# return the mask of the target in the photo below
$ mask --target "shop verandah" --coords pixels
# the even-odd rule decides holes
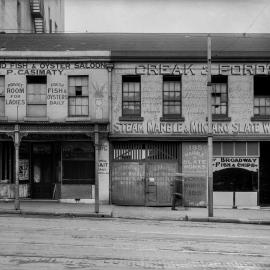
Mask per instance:
[[[26,198],[47,199],[54,199],[58,200],[62,198],[94,199],[98,193],[98,165],[100,149],[100,140],[106,140],[108,130],[106,122],[102,122],[96,123],[88,121],[87,122],[55,123],[1,123],[0,130],[0,199]]]

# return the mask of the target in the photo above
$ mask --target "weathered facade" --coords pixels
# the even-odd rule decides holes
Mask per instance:
[[[78,199],[94,198],[93,186],[98,176],[100,185],[100,199],[105,202],[126,205],[171,205],[172,183],[176,173],[185,174],[184,195],[187,206],[207,206],[207,87],[206,36],[164,35],[92,34],[76,35],[59,35],[56,39],[42,35],[41,40],[16,38],[17,46],[8,35],[5,39],[7,45],[0,64],[1,108],[1,135],[1,196],[12,197],[12,187],[14,180],[14,135],[20,133],[20,180],[21,196],[33,198]],[[214,35],[212,53],[212,96],[213,138],[214,206],[261,206],[270,204],[270,172],[268,168],[270,143],[270,97],[268,91],[270,84],[270,36]],[[47,44],[43,51],[37,48],[41,41]],[[21,52],[17,48],[28,48]]]
[[[15,164],[19,162],[19,190],[20,198],[71,200],[92,201],[95,197],[95,185],[97,177],[99,181],[99,200],[108,203],[109,199],[109,150],[108,133],[109,129],[108,94],[108,52],[65,53],[57,52],[58,59],[52,56],[50,52],[40,52],[36,53],[32,52],[30,57],[22,52],[14,52],[11,57],[2,60],[0,66],[1,104],[0,129],[1,133],[0,150],[0,198],[5,199],[14,198]],[[17,158],[15,149],[19,149]]]

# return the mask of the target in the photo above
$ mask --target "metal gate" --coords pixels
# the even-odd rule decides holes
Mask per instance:
[[[143,205],[152,206],[171,205],[171,185],[173,178],[179,167],[180,147],[180,143],[138,143],[118,143],[113,145],[112,179],[112,203],[120,205]]]

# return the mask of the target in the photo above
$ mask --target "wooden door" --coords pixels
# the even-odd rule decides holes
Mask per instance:
[[[112,165],[112,203],[119,205],[145,205],[145,164],[137,162],[114,162]]]
[[[176,172],[178,172],[178,162],[170,162],[166,161],[160,162],[148,162],[146,166],[146,206],[167,206],[171,205],[172,182],[175,176]]]

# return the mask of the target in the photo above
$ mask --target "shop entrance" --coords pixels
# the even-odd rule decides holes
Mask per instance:
[[[260,145],[260,174],[259,172],[260,178],[260,183],[259,181],[260,191],[259,198],[261,207],[262,206],[269,206],[270,204],[270,167],[269,160],[270,146],[270,142],[261,142]]]
[[[176,143],[138,143],[122,143],[114,144],[112,170],[112,203],[120,205],[137,205],[156,206],[171,205],[171,185],[175,175],[179,168],[180,144]]]
[[[54,183],[53,174],[53,165],[52,144],[42,143],[33,143],[32,148],[32,155],[31,159],[32,163],[31,192],[31,197],[33,198],[52,199],[53,191],[53,181]]]

